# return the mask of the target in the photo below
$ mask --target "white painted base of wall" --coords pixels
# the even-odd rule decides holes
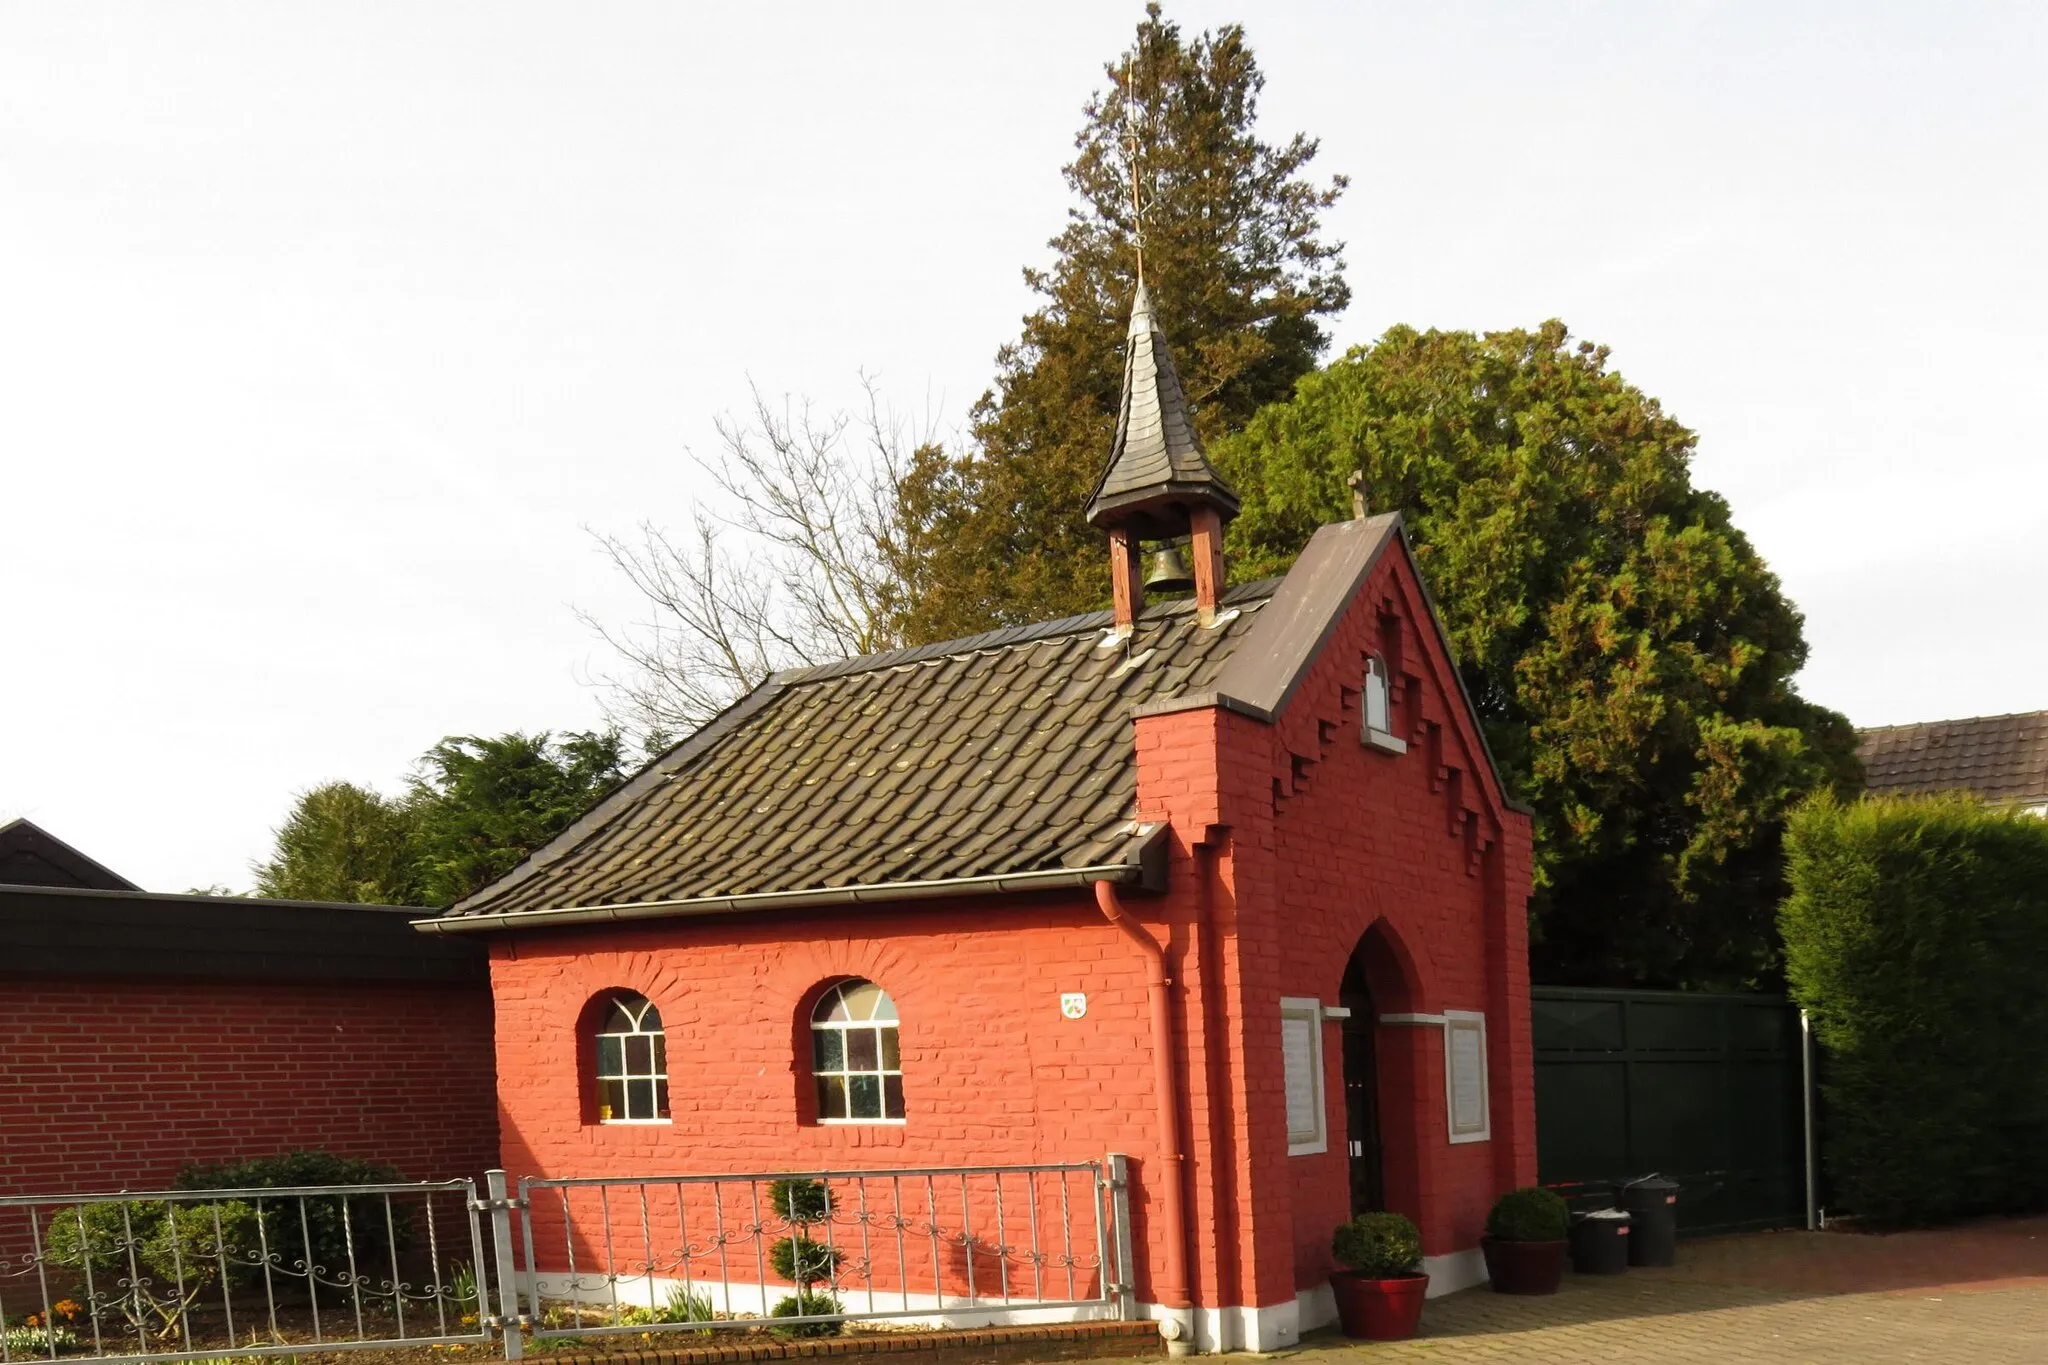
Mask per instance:
[[[1299,1292],[1293,1300],[1269,1305],[1172,1309],[1156,1304],[1138,1304],[1139,1316],[1154,1321],[1176,1320],[1196,1351],[1208,1353],[1228,1351],[1273,1352],[1297,1346],[1302,1334],[1336,1322],[1335,1296],[1326,1282]],[[1108,1319],[1114,1310],[1099,1306],[1043,1308],[979,1299],[967,1304],[950,1297],[943,1305],[931,1295],[876,1293],[871,1304],[863,1291],[841,1291],[849,1311],[879,1311],[906,1325],[958,1328]],[[595,1279],[579,1282],[543,1273],[538,1288],[543,1299],[647,1305],[660,1302],[679,1281],[656,1277],[620,1278],[615,1284]],[[1424,1260],[1423,1269],[1431,1277],[1427,1295],[1432,1299],[1486,1282],[1484,1259],[1477,1247]],[[692,1288],[709,1295],[718,1311],[764,1316],[777,1299],[792,1292],[787,1286],[698,1281]],[[530,1293],[535,1286],[528,1279],[521,1287]]]
[[[1152,1304],[1139,1304],[1140,1315],[1154,1321],[1178,1317],[1198,1352],[1241,1351],[1268,1352],[1289,1348],[1300,1340],[1295,1302],[1257,1307],[1210,1307],[1179,1311]]]
[[[1039,1307],[1020,1297],[1007,1304],[995,1298],[949,1296],[942,1302],[934,1295],[842,1288],[837,1293],[848,1313],[883,1315],[899,1325],[955,1329],[1108,1320],[1115,1318],[1114,1307],[1103,1305]],[[530,1296],[537,1287],[541,1299],[594,1305],[651,1306],[662,1303],[672,1289],[685,1287],[683,1280],[658,1277],[619,1277],[616,1283],[595,1275],[577,1278],[543,1272],[537,1283],[528,1275],[520,1275],[522,1292]],[[698,1279],[687,1287],[709,1299],[714,1311],[740,1317],[768,1317],[775,1303],[795,1292],[791,1286]]]
[[[1204,1352],[1233,1351],[1270,1352],[1294,1347],[1303,1334],[1337,1322],[1334,1294],[1326,1282],[1301,1291],[1289,1302],[1253,1307],[1200,1308],[1193,1310],[1170,1310],[1154,1304],[1139,1305],[1142,1316],[1158,1321],[1177,1315],[1191,1328],[1197,1350]],[[1487,1282],[1483,1255],[1477,1247],[1445,1255],[1424,1258],[1423,1268],[1430,1278],[1427,1296],[1433,1299]]]
[[[1445,1255],[1424,1258],[1423,1269],[1431,1277],[1427,1297],[1434,1298],[1487,1283],[1488,1278],[1482,1251],[1477,1246]]]

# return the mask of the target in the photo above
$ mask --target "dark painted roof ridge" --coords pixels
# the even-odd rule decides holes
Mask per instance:
[[[1925,729],[1932,726],[1969,724],[1985,722],[2044,718],[2048,718],[2048,710],[2035,710],[1899,723],[1889,725],[1857,727],[1856,734],[1863,735],[1909,730]]]
[[[1113,612],[1101,610],[1039,623],[1007,627],[957,639],[875,653],[804,668],[786,670],[773,675],[771,682],[788,687],[932,660],[995,651],[1060,637],[1098,632],[1113,625]],[[1224,606],[1248,604],[1270,598],[1284,579],[1270,578],[1232,586],[1222,598]],[[1191,598],[1148,605],[1139,619],[1140,625],[1192,614],[1196,605]]]

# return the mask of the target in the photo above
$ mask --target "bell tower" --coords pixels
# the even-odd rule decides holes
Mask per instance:
[[[1198,617],[1205,626],[1214,622],[1224,585],[1223,528],[1239,509],[1239,500],[1209,462],[1187,411],[1186,401],[1166,341],[1160,332],[1146,285],[1141,277],[1133,303],[1118,421],[1110,455],[1085,511],[1086,520],[1109,533],[1116,629],[1128,634],[1143,606],[1141,542],[1189,538]]]

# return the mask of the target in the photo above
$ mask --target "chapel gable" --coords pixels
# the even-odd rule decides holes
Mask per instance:
[[[1487,853],[1500,840],[1508,799],[1399,526],[1361,591],[1338,624],[1308,680],[1276,722],[1277,747],[1285,759],[1274,775],[1276,812],[1312,790],[1317,766],[1341,743],[1383,755],[1386,761],[1420,765],[1426,774],[1429,793],[1440,801],[1443,835],[1459,845],[1466,873],[1477,876]]]
[[[1477,876],[1486,855],[1500,840],[1510,802],[1411,554],[1400,515],[1387,514],[1326,526],[1318,531],[1218,679],[1214,694],[1147,708],[1152,714],[1210,704],[1268,722],[1272,728],[1268,782],[1276,817],[1315,791],[1317,772],[1336,752],[1366,749],[1384,761],[1422,766],[1431,797],[1440,802],[1444,836],[1458,844],[1467,873]]]

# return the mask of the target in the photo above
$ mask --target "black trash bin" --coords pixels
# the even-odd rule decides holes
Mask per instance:
[[[1621,1207],[1633,1215],[1628,1239],[1628,1263],[1633,1266],[1671,1266],[1675,1264],[1677,1203],[1680,1186],[1675,1182],[1651,1175],[1624,1186],[1620,1199]]]
[[[1629,1213],[1616,1209],[1601,1209],[1575,1215],[1570,1233],[1570,1251],[1574,1272],[1581,1274],[1620,1274],[1628,1268],[1632,1217]]]

